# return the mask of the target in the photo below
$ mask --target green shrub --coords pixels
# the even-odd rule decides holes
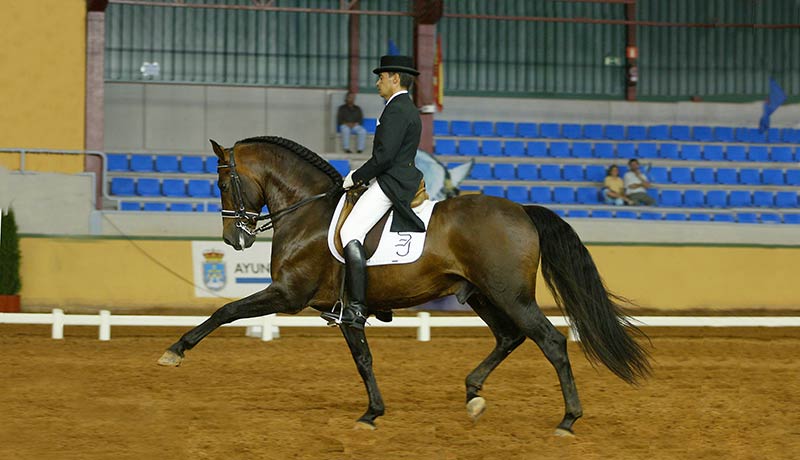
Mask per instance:
[[[0,295],[14,295],[19,293],[21,288],[20,271],[20,256],[19,241],[15,216],[13,210],[9,210],[6,214],[2,216],[2,220],[0,228]]]

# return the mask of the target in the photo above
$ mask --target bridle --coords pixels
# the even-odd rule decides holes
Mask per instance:
[[[225,168],[229,168],[230,170],[232,193],[236,210],[221,209],[222,219],[229,218],[237,219],[236,223],[236,227],[251,236],[255,237],[259,233],[273,228],[275,220],[307,204],[334,193],[338,188],[334,186],[331,190],[305,198],[296,203],[278,211],[262,215],[258,212],[247,211],[245,207],[241,184],[241,180],[236,168],[234,153],[234,148],[229,149],[230,155],[228,164],[217,164],[218,171]],[[261,226],[257,228],[257,222],[263,220],[267,221]],[[250,226],[254,227],[251,231]]]

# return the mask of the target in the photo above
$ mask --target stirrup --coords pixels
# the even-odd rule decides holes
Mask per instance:
[[[336,327],[342,324],[342,318],[344,310],[344,306],[343,301],[339,298],[334,304],[330,312],[322,312],[320,316],[327,321],[327,327]],[[336,313],[337,306],[339,306],[339,311],[338,316]]]

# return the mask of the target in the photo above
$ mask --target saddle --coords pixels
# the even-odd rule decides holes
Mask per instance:
[[[367,189],[366,185],[347,190],[345,202],[335,228],[334,243],[335,249],[339,254],[343,254],[343,246],[340,234],[341,229],[345,221],[351,212],[356,202]],[[364,245],[367,260],[374,254],[378,246],[384,228],[387,222],[391,208],[383,215],[380,221],[366,234]],[[420,205],[429,198],[425,188],[425,179],[421,180],[417,191],[411,203],[412,209]]]

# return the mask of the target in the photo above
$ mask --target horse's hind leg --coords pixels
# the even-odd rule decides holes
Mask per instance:
[[[358,370],[363,380],[368,394],[369,402],[368,410],[357,420],[358,426],[367,427],[371,429],[375,429],[374,421],[378,417],[384,414],[384,404],[374,374],[372,364],[372,356],[366,338],[364,331],[343,325],[340,329],[343,335],[346,340]]]
[[[507,315],[498,309],[482,294],[475,294],[468,299],[468,303],[479,316],[487,323],[495,337],[496,341],[495,349],[466,377],[466,394],[467,410],[470,417],[475,421],[482,415],[486,407],[485,400],[478,395],[487,377],[510,353],[523,343],[526,337]]]

